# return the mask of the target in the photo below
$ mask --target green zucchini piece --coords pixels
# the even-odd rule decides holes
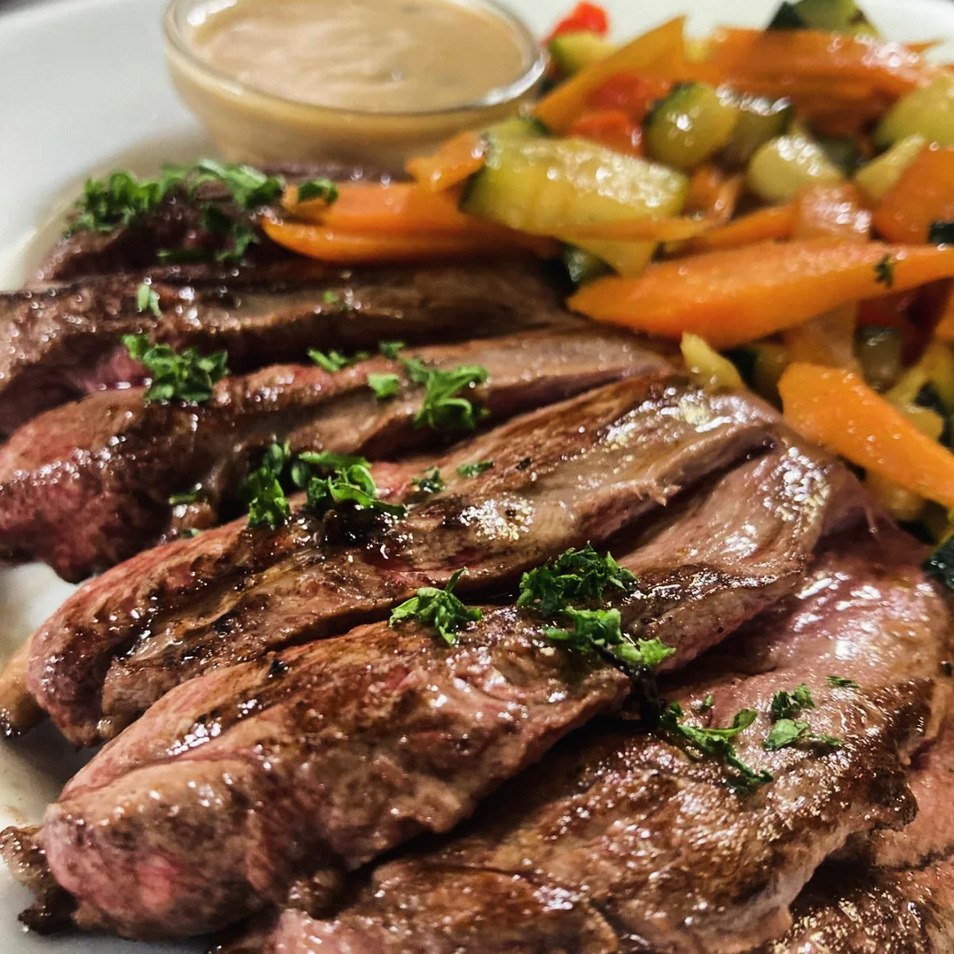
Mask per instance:
[[[864,165],[855,173],[854,182],[873,203],[878,203],[892,187],[926,144],[927,140],[919,135],[912,135],[898,141],[888,150]]]
[[[656,160],[681,169],[690,169],[721,150],[729,142],[739,118],[737,109],[708,84],[695,82],[678,85],[665,97],[656,104],[645,123],[645,140],[648,152]]]
[[[563,258],[567,273],[572,283],[576,286],[582,285],[612,272],[611,266],[591,252],[576,246],[566,245],[563,252]]]
[[[474,176],[460,206],[464,211],[521,231],[560,238],[560,233],[578,225],[627,220],[635,218],[678,215],[682,209],[688,188],[687,177],[664,166],[614,151],[582,139],[506,138],[493,140],[483,169]],[[593,241],[574,243],[606,261],[616,269],[629,274],[637,272],[653,254],[654,242]]]
[[[784,345],[769,341],[759,341],[727,352],[726,355],[735,365],[743,379],[752,391],[769,401],[778,404],[779,398],[777,385],[788,361]]]
[[[585,31],[563,34],[553,38],[548,45],[548,51],[555,65],[564,76],[570,76],[605,58],[615,51],[616,45],[611,41],[592,32]]]
[[[722,158],[730,164],[743,166],[747,164],[756,150],[770,140],[788,132],[794,118],[794,107],[788,99],[775,99],[749,94],[738,95],[719,91],[722,97],[733,103],[738,115],[734,129],[722,153]]]
[[[869,327],[865,326],[858,329],[856,334],[855,349],[858,361],[866,381],[876,390],[883,391],[892,386],[898,378],[902,368],[902,354],[903,344],[900,332],[897,328]]]
[[[817,142],[829,160],[847,176],[853,175],[861,163],[862,155],[857,143],[852,137],[818,137]]]
[[[499,140],[519,138],[538,138],[548,136],[549,132],[545,125],[538,119],[534,117],[524,117],[517,116],[501,121],[485,128],[481,134],[489,143]]]
[[[881,120],[875,131],[875,141],[881,147],[887,146],[913,135],[923,136],[928,142],[934,142],[946,147],[954,146],[954,74],[945,74],[926,86],[916,89],[899,99]]]
[[[802,135],[789,135],[771,140],[757,150],[750,161],[747,171],[747,182],[750,189],[768,203],[782,204],[792,200],[803,187],[821,183],[837,183],[845,181],[840,169],[830,161],[818,143]]]
[[[878,36],[878,31],[854,0],[799,0],[795,3],[783,2],[768,26],[769,30],[790,29],[807,29],[853,35]]]

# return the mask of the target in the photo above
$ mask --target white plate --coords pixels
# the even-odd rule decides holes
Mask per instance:
[[[155,168],[161,159],[192,158],[210,151],[201,129],[178,103],[167,80],[163,62],[159,24],[163,0],[16,0],[11,12],[0,14],[0,287],[14,287],[35,264],[36,251],[55,234],[55,217],[75,194],[84,177],[120,167],[145,172]],[[44,807],[78,763],[78,757],[47,728],[15,744],[0,744],[0,824],[38,820]],[[0,659],[5,659],[14,647],[59,604],[71,589],[44,567],[30,566],[0,573]],[[688,12],[692,31],[703,32],[718,24],[764,25],[777,0],[672,0],[668,8],[626,0],[607,0],[618,36],[633,34],[678,11]],[[20,931],[15,916],[28,899],[3,868],[0,872],[0,954],[133,954],[150,951],[181,954],[201,950],[201,946],[148,947],[96,938],[35,938]],[[954,3],[945,0],[862,0],[864,7],[887,36],[901,40],[954,39]],[[541,33],[571,4],[572,0],[511,0],[511,4]],[[954,59],[950,46],[938,52],[945,59]]]

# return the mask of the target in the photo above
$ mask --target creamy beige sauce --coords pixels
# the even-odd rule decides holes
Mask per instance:
[[[441,0],[241,0],[209,16],[192,34],[195,52],[214,67],[259,90],[291,100],[353,110],[389,112],[437,111],[480,101],[487,93],[514,83],[529,66],[526,50],[510,25],[485,11]]]

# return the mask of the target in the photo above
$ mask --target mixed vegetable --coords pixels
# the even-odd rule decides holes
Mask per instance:
[[[577,289],[568,303],[587,317],[680,341],[688,368],[708,387],[748,386],[780,405],[794,428],[834,450],[863,471],[868,486],[893,514],[942,546],[932,564],[949,576],[954,566],[954,453],[954,70],[924,58],[930,44],[905,45],[884,40],[853,0],[785,1],[765,30],[726,28],[701,41],[686,38],[680,17],[619,46],[610,40],[607,14],[594,4],[582,3],[547,38],[553,83],[531,114],[457,136],[430,155],[409,162],[407,184],[343,184],[336,193],[284,191],[283,214],[262,223],[273,240],[302,254],[340,263],[465,258],[511,251],[560,260]]]

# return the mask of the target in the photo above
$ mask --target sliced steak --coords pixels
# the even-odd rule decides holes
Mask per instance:
[[[858,853],[872,865],[895,868],[916,867],[954,853],[954,810],[950,798],[951,783],[954,778],[954,713],[949,713],[937,741],[915,757],[910,778],[910,784],[918,806],[918,813],[913,822],[898,832],[890,831],[876,832],[862,847]]]
[[[954,858],[910,870],[896,871],[830,865],[821,870],[792,907],[794,923],[784,937],[762,947],[758,954],[950,954],[954,949]],[[293,954],[289,948],[281,954]]]
[[[109,276],[0,294],[0,433],[8,434],[39,412],[104,388],[142,383],[143,369],[130,359],[120,340],[123,334],[148,333],[156,340],[174,347],[195,346],[204,351],[227,349],[231,371],[242,372],[278,362],[303,360],[308,347],[375,348],[379,339],[398,339],[416,343],[485,337],[542,327],[565,327],[579,323],[562,308],[556,287],[550,283],[541,266],[523,261],[485,264],[346,270],[301,261],[275,268],[247,269],[228,279],[191,280],[175,271],[155,274],[152,288],[158,293],[161,318],[137,308],[137,290],[144,276]]]
[[[229,925],[269,901],[323,910],[343,870],[355,868],[422,831],[445,831],[472,812],[478,799],[540,755],[571,728],[619,704],[629,691],[630,679],[595,657],[552,646],[543,634],[543,624],[522,622],[512,609],[491,610],[450,648],[429,629],[374,624],[344,637],[295,648],[258,662],[219,671],[177,688],[77,774],[47,813],[40,840],[53,876],[76,900],[76,924],[138,938],[185,937]]]
[[[446,490],[411,508],[406,518],[369,535],[361,544],[341,540],[336,522],[319,521],[302,510],[280,531],[247,530],[239,523],[139,555],[84,586],[33,636],[28,684],[38,702],[70,738],[86,745],[114,732],[176,684],[206,669],[255,658],[268,650],[345,630],[358,622],[378,616],[422,584],[443,585],[458,567],[470,568],[458,587],[461,592],[488,591],[512,583],[520,573],[569,547],[605,540],[676,495],[678,491],[768,442],[775,415],[752,398],[737,394],[708,394],[666,379],[642,378],[616,384],[526,416],[471,441],[465,448],[436,461],[448,482]],[[476,478],[459,477],[458,465],[490,458],[495,466]]]
[[[854,832],[907,823],[916,809],[905,779],[907,758],[936,720],[949,615],[941,596],[912,560],[911,548],[901,536],[888,533],[881,543],[846,544],[820,559],[798,594],[771,610],[698,665],[694,683],[670,686],[693,719],[725,726],[743,706],[758,710],[759,720],[736,740],[737,755],[755,768],[772,770],[775,780],[742,797],[726,785],[734,770],[686,751],[672,738],[622,729],[583,733],[529,776],[517,778],[479,812],[473,830],[438,849],[383,866],[354,904],[334,919],[320,922],[297,912],[285,915],[276,935],[275,951],[320,954],[543,952],[551,943],[568,952],[638,952],[712,954],[744,951],[784,932],[789,925],[788,909],[816,868]],[[764,752],[772,695],[807,682],[818,706],[801,714],[814,732],[836,734],[844,744],[833,752],[809,745]],[[829,687],[825,679],[830,673],[858,681],[860,688]],[[712,693],[715,702],[703,715],[703,700]]]
[[[142,388],[101,392],[41,414],[19,429],[0,451],[0,549],[45,560],[67,579],[76,581],[127,558],[171,532],[174,516],[177,530],[215,525],[224,506],[226,516],[237,513],[235,494],[249,468],[272,441],[289,439],[293,451],[327,450],[376,458],[396,455],[454,435],[413,426],[423,398],[423,389],[406,381],[396,398],[379,402],[366,384],[368,373],[404,373],[401,364],[378,357],[332,374],[314,366],[282,365],[221,381],[207,405],[144,404]],[[494,422],[623,377],[665,370],[667,361],[629,336],[583,329],[563,332],[534,332],[459,345],[416,349],[412,353],[437,368],[479,364],[489,371],[489,381],[472,395]],[[174,513],[169,496],[202,485],[201,500]]]
[[[206,242],[211,238],[204,223],[201,206],[181,192],[172,192],[153,214],[134,224],[118,226],[106,233],[82,230],[65,235],[49,252],[39,273],[42,280],[68,280],[89,275],[141,270],[160,264],[160,251],[195,247],[197,242]],[[388,177],[384,171],[335,163],[307,166],[293,165],[268,169],[269,174],[282,175],[293,182],[309,178],[329,178],[336,181],[380,181]],[[212,202],[231,215],[240,214],[223,186],[205,182],[197,191],[197,197],[204,203]],[[251,248],[249,258],[259,263],[289,256],[261,234],[261,243]],[[206,272],[214,269],[214,262],[200,267]]]

